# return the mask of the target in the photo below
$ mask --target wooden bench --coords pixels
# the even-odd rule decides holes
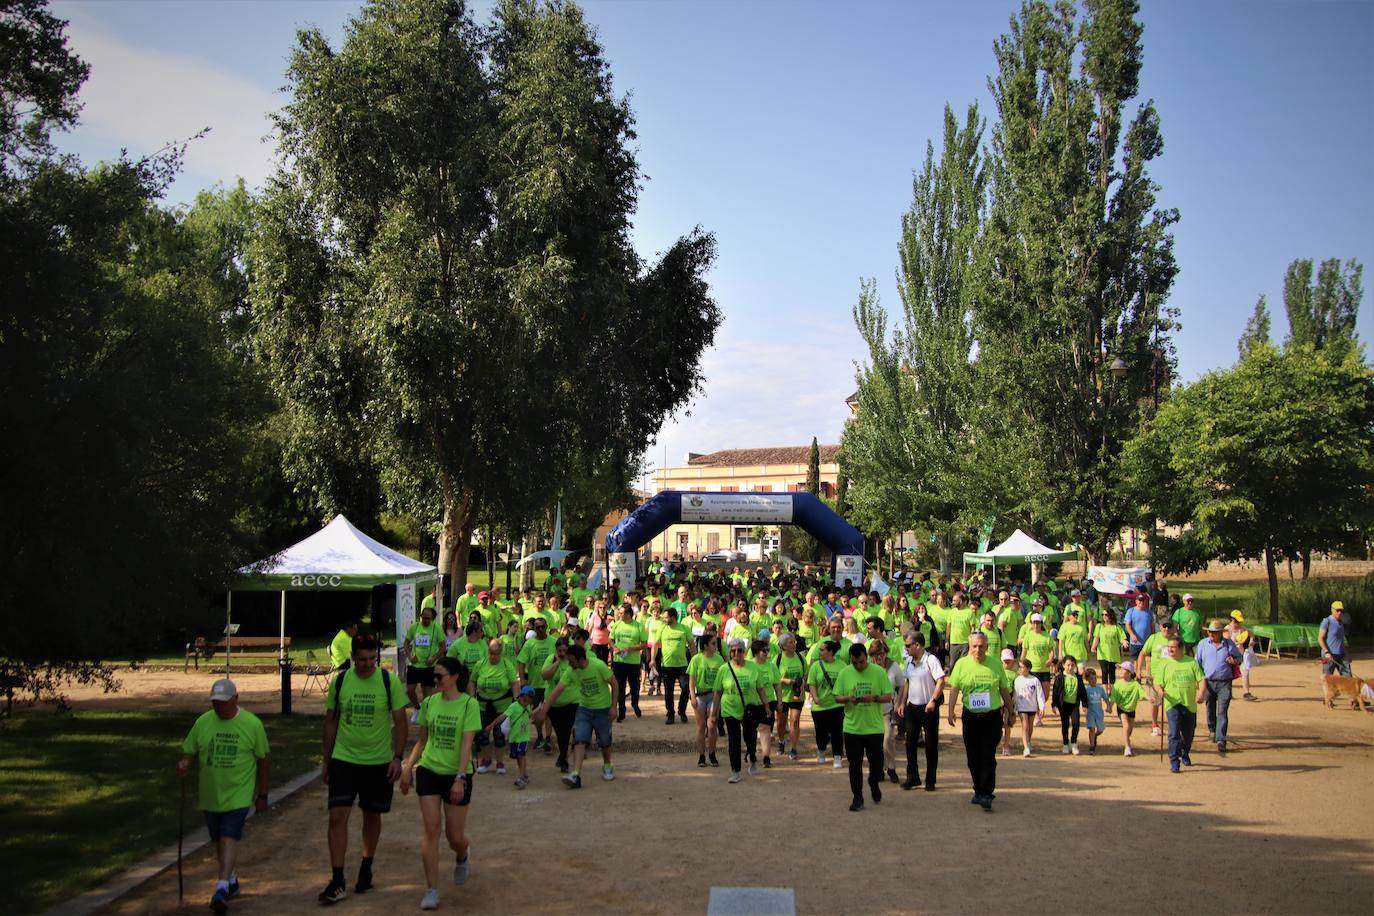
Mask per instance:
[[[263,658],[278,659],[283,645],[288,652],[291,646],[291,638],[287,637],[283,640],[276,636],[235,636],[229,640],[221,639],[215,642],[209,642],[203,637],[198,637],[191,643],[187,644],[184,671],[194,662],[198,671],[201,658],[208,660],[218,652],[227,652],[230,660],[248,658]]]

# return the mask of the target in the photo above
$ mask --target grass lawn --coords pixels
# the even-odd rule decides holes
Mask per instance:
[[[1257,583],[1251,582],[1219,581],[1204,581],[1170,582],[1166,579],[1170,593],[1191,594],[1195,596],[1195,606],[1207,617],[1228,618],[1232,610],[1239,609],[1246,611],[1250,596],[1254,593]]]
[[[23,709],[0,727],[0,812],[0,874],[9,875],[5,912],[39,912],[106,880],[151,854],[176,842],[180,789],[174,767],[181,743],[195,719],[186,713],[82,711],[64,715],[41,709]],[[278,786],[319,765],[321,719],[314,716],[260,714],[269,736],[272,786]],[[188,780],[186,822],[188,832],[203,825],[196,803],[195,775]]]

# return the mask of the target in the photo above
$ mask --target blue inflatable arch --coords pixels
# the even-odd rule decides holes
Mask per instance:
[[[613,528],[605,539],[606,554],[636,552],[673,524],[733,524],[796,525],[806,531],[829,549],[833,556],[832,569],[837,584],[852,576],[855,585],[862,579],[863,535],[817,497],[806,491],[785,494],[725,492],[696,492],[668,490],[659,492]]]

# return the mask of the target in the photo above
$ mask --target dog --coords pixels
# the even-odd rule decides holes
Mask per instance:
[[[1332,674],[1323,675],[1323,689],[1325,706],[1334,709],[1334,700],[1343,693],[1351,697],[1350,708],[1358,708],[1362,711],[1367,711],[1366,701],[1364,693],[1371,690],[1370,684],[1364,679],[1357,676],[1348,677]]]

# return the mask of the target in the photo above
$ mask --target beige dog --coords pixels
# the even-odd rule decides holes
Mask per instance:
[[[1348,677],[1332,674],[1323,675],[1324,703],[1329,708],[1334,708],[1334,700],[1343,693],[1351,697],[1350,707],[1354,708],[1358,707],[1362,712],[1368,709],[1362,692],[1371,688],[1365,679],[1355,676]]]

